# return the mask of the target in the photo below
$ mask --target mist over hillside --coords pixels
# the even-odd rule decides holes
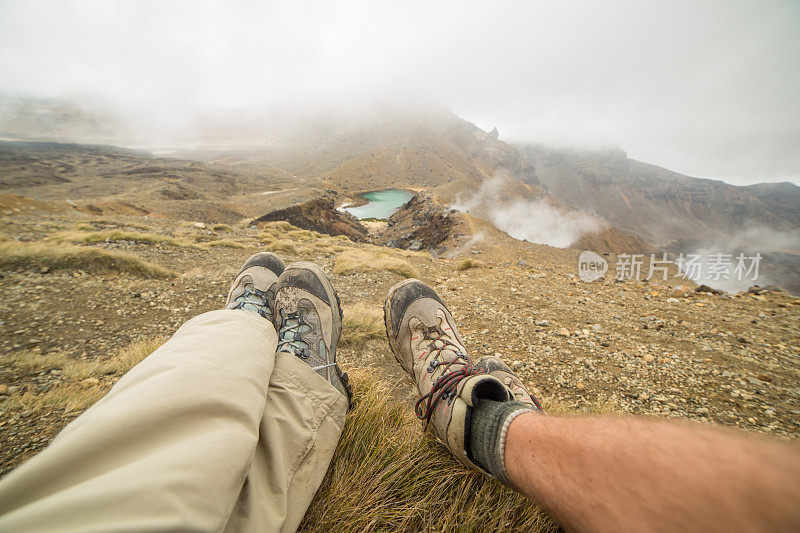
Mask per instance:
[[[714,180],[694,178],[628,158],[623,150],[608,149],[596,151],[502,142],[496,130],[488,133],[439,105],[407,101],[383,102],[379,101],[333,106],[318,102],[289,109],[260,106],[199,112],[180,129],[152,136],[109,106],[5,96],[0,99],[0,136],[13,139],[91,143],[143,147],[158,155],[286,174],[288,180],[324,182],[326,188],[348,195],[381,188],[412,188],[429,191],[454,208],[482,218],[517,239],[560,247],[588,244],[600,251],[644,253],[660,250],[675,255],[719,252],[724,254],[759,253],[765,257],[761,283],[779,284],[794,292],[800,288],[800,187],[790,183],[767,183],[741,187]],[[698,278],[694,280],[729,289],[746,289],[749,281]],[[302,198],[312,199],[304,185]]]

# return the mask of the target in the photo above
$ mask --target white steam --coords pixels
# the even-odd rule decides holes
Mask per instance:
[[[800,230],[781,231],[755,223],[745,223],[741,231],[731,234],[728,238],[712,243],[702,244],[685,254],[687,260],[695,257],[696,268],[685,266],[681,269],[692,281],[730,292],[745,290],[752,285],[768,286],[775,284],[787,284],[790,290],[796,290],[797,282],[797,268],[800,263]]]
[[[483,182],[480,190],[470,200],[462,201],[459,197],[452,208],[487,218],[499,229],[520,240],[562,248],[569,247],[584,234],[596,232],[603,228],[603,222],[582,212],[562,210],[552,205],[543,199],[531,200],[507,200],[502,197],[501,192],[503,181],[501,175]]]

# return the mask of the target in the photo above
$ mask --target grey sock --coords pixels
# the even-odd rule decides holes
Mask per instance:
[[[499,402],[485,399],[480,399],[477,404],[473,407],[469,440],[470,450],[474,459],[486,470],[507,486],[511,486],[505,466],[504,453],[506,433],[511,422],[516,416],[528,412],[534,412],[530,405],[514,401]]]

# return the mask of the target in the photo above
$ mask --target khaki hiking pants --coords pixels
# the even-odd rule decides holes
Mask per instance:
[[[348,400],[300,359],[283,353],[276,355],[277,336],[274,327],[260,316],[239,310],[221,310],[200,315],[185,323],[172,338],[121,378],[108,394],[64,429],[49,446],[0,482],[0,532],[210,531],[292,531],[297,528],[325,474],[341,434]]]

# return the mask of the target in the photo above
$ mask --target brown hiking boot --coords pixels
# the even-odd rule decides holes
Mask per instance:
[[[342,328],[342,312],[338,297],[330,281],[321,268],[311,263],[298,262],[288,265],[278,280],[275,303],[275,316],[278,333],[278,345],[277,352],[289,353],[305,361],[322,377],[330,383],[350,400],[352,395],[347,374],[341,371],[336,360],[336,351]]]
[[[411,376],[421,396],[415,406],[416,416],[432,426],[435,434],[461,462],[488,475],[476,462],[469,449],[469,437],[472,409],[479,399],[506,401],[511,398],[509,390],[496,378],[475,367],[464,346],[451,314],[433,289],[418,280],[411,279],[400,282],[390,289],[384,305],[384,315],[387,334],[392,351],[400,364]]]
[[[519,402],[528,404],[533,408],[539,411],[544,412],[540,402],[527,390],[522,382],[518,377],[502,360],[495,356],[483,356],[474,361],[474,366],[478,369],[495,377],[500,381],[508,388],[512,395],[512,399]]]
[[[285,267],[283,261],[274,253],[262,252],[253,255],[245,263],[237,275],[230,288],[224,308],[229,309],[240,309],[258,314],[274,324],[274,307],[276,284]]]

